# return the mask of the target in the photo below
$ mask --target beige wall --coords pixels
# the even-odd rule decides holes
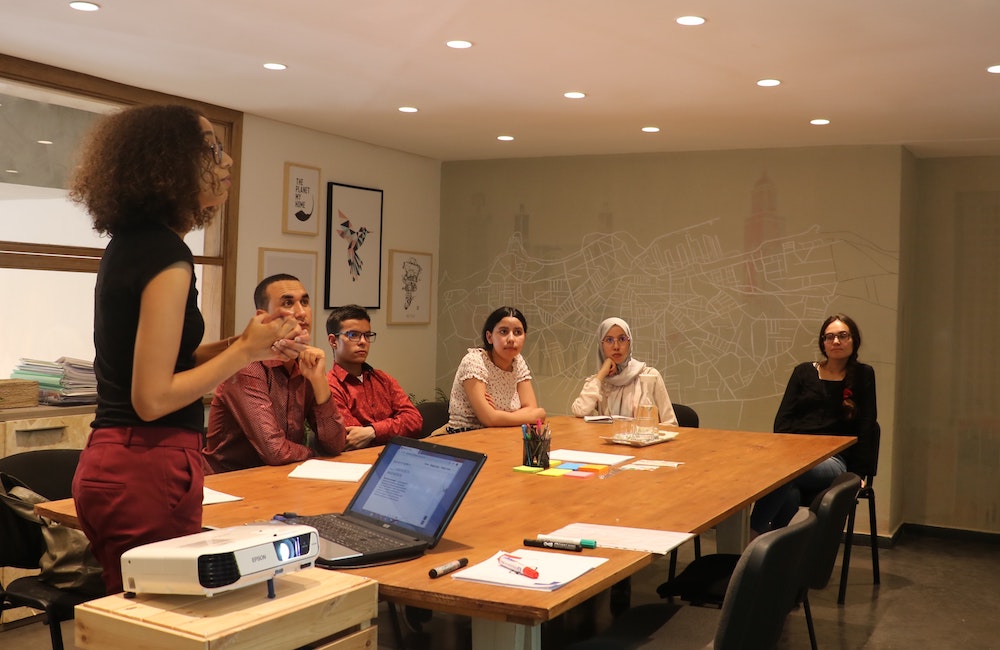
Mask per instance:
[[[996,343],[1000,313],[1000,158],[971,157],[918,161],[918,204],[903,222],[904,259],[903,306],[900,331],[901,365],[899,399],[899,437],[904,441],[897,451],[898,478],[902,488],[901,510],[904,521],[934,526],[993,532],[1000,532],[1000,405],[1000,346]]]
[[[326,341],[325,320],[330,311],[323,309],[326,226],[326,183],[330,181],[383,190],[381,310],[370,310],[373,328],[379,335],[368,361],[396,377],[405,390],[419,399],[434,399],[436,318],[428,325],[386,325],[387,300],[388,250],[399,249],[432,253],[437,271],[440,176],[440,162],[246,114],[244,124],[240,200],[240,224],[238,241],[237,326],[242,328],[254,313],[252,294],[258,280],[258,248],[314,251],[317,255],[317,287],[309,287],[314,307],[314,341],[328,353],[327,366],[332,365],[332,354]],[[318,236],[283,234],[281,222],[284,165],[286,161],[321,168],[320,231]],[[378,244],[370,239],[367,246]]]
[[[635,356],[660,369],[673,400],[695,406],[707,427],[768,431],[789,374],[796,363],[817,358],[815,339],[824,316],[842,310],[857,319],[864,335],[860,358],[876,368],[883,439],[879,501],[892,502],[899,250],[903,152],[899,147],[825,148],[458,162],[443,165],[441,235],[442,269],[437,383],[447,390],[465,347],[475,345],[485,316],[495,307],[509,303],[524,310],[530,328],[525,352],[543,405],[550,413],[566,413],[584,378],[596,370],[596,324],[615,314],[631,322]],[[883,506],[878,525],[883,534],[894,531],[900,522]]]

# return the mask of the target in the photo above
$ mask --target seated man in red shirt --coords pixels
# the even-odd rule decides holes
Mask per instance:
[[[325,354],[322,349],[310,346],[293,361],[261,361],[252,363],[218,386],[214,392],[208,423],[207,439],[203,454],[212,472],[222,472],[264,465],[281,465],[304,460],[316,456],[335,456],[344,449],[347,432],[326,380]],[[264,279],[255,289],[254,298],[258,314],[284,311],[295,316],[304,332],[311,332],[312,314],[309,296],[301,282],[292,275],[278,274]],[[306,422],[316,439],[307,441]]]
[[[328,339],[334,354],[334,366],[327,375],[330,390],[347,427],[346,450],[384,444],[393,436],[419,437],[422,429],[423,418],[397,381],[385,372],[375,369],[366,362],[372,344],[377,335],[371,331],[370,317],[365,309],[355,304],[334,308],[327,320]]]

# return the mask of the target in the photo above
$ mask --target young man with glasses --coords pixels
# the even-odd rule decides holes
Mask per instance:
[[[344,448],[347,432],[326,380],[325,352],[319,348],[308,345],[296,360],[254,362],[217,387],[212,399],[204,456],[212,471],[222,472],[264,465],[283,465],[317,456],[338,455]],[[303,331],[311,333],[312,313],[309,295],[301,282],[294,275],[278,274],[264,279],[255,289],[254,299],[258,314],[282,313],[294,317]],[[307,439],[306,423],[316,439]]]
[[[334,365],[326,377],[333,397],[347,427],[345,451],[384,444],[393,436],[419,437],[423,426],[422,416],[395,379],[383,371],[377,370],[366,362],[377,333],[372,331],[368,312],[357,304],[334,308],[327,320],[328,339],[334,354]]]

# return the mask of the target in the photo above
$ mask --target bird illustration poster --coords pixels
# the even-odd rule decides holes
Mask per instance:
[[[283,212],[282,229],[284,233],[316,236],[319,232],[320,208],[320,169],[294,163],[286,162],[283,198]]]
[[[324,307],[328,309],[344,304],[357,304],[370,309],[380,308],[381,251],[383,190],[330,182],[327,186],[326,287]]]

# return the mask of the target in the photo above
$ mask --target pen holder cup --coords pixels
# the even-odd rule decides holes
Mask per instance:
[[[549,459],[551,438],[537,438],[533,437],[523,440],[523,452],[522,465],[529,467],[538,467],[546,469],[550,468],[550,457]]]

